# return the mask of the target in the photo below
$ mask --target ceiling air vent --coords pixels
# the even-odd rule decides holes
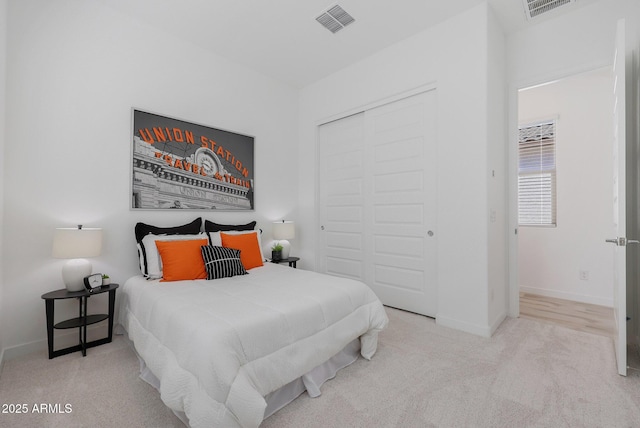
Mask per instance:
[[[355,19],[345,11],[338,5],[334,5],[320,15],[316,19],[319,23],[333,33],[335,33],[355,21]]]
[[[526,15],[528,20],[530,20],[540,15],[567,4],[576,2],[576,0],[523,0]]]

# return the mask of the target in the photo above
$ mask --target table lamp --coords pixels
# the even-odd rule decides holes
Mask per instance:
[[[76,228],[56,228],[54,234],[52,254],[54,258],[69,259],[64,265],[62,269],[62,273],[63,281],[68,291],[80,291],[85,289],[83,279],[92,273],[92,264],[86,258],[99,256],[101,251],[102,237],[102,228],[83,228],[81,224]]]
[[[295,238],[295,226],[293,221],[289,221],[281,220],[283,221],[273,222],[273,238],[279,242],[283,247],[282,252],[282,258],[286,260],[289,256],[290,250],[290,244],[287,240]]]

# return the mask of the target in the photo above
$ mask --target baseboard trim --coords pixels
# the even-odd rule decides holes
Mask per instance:
[[[547,289],[524,286],[520,286],[520,291],[526,293],[561,299],[590,304],[613,308],[613,299],[609,299],[600,297],[579,294]]]
[[[34,352],[48,352],[48,343],[46,338],[10,347],[4,348],[0,354],[0,365],[3,365],[5,361],[9,361]],[[61,349],[78,344],[78,333],[76,329],[63,333],[57,330],[54,339],[55,349]],[[97,325],[87,327],[87,342],[105,337],[106,327]]]
[[[501,324],[506,318],[507,316],[506,312],[502,312],[490,325],[490,335],[492,336]]]
[[[491,337],[492,331],[491,326],[482,326],[461,321],[445,317],[446,316],[438,315],[436,317],[436,324],[446,327],[451,328],[487,338]]]
[[[26,343],[10,347],[4,349],[4,361],[8,361],[31,353],[40,351],[47,350],[47,340],[39,340],[32,342]]]

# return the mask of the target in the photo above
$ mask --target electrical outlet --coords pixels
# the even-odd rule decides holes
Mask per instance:
[[[579,279],[584,281],[588,281],[589,279],[589,271],[585,270],[580,270],[579,273]]]

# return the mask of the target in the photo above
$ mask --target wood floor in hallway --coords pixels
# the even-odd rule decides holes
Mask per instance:
[[[567,300],[520,292],[520,316],[557,324],[576,330],[587,332],[604,336],[613,337],[614,333],[614,323],[613,308]]]

